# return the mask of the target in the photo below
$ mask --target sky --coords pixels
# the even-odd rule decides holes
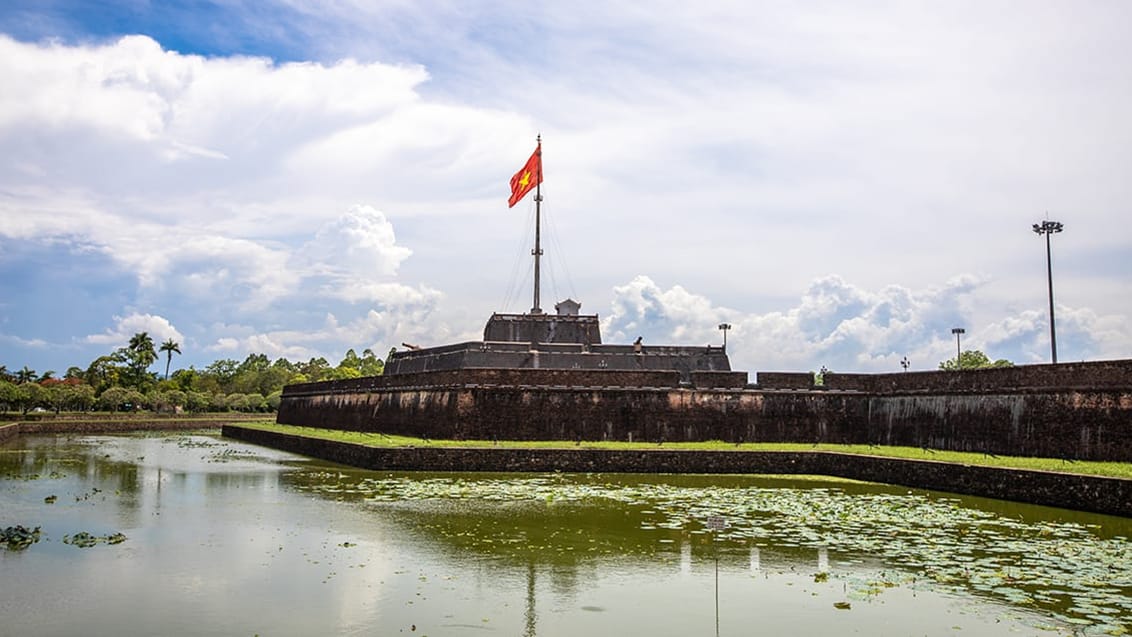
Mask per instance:
[[[0,10],[0,365],[62,373],[121,347],[138,331],[180,343],[173,370],[258,353],[295,360],[323,356],[335,365],[347,351],[478,340],[492,311],[525,312],[532,307],[533,196],[508,209],[509,180],[543,139],[543,310],[570,296],[601,317],[604,342],[719,345],[724,322],[734,370],[886,372],[933,369],[956,353],[955,327],[965,328],[960,346],[1025,365],[1050,361],[1046,242],[1031,226],[1049,218],[1065,225],[1051,240],[1058,360],[1132,359],[1132,178],[1131,2],[1115,1],[781,2],[761,0],[651,3],[394,0],[238,0],[150,1],[7,0]]]

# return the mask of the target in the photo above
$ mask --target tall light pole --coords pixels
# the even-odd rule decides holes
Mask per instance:
[[[1053,295],[1050,235],[1054,233],[1059,233],[1063,231],[1063,223],[1046,220],[1039,224],[1033,224],[1033,231],[1040,235],[1044,234],[1046,238],[1047,248],[1047,274],[1049,301],[1051,352],[1052,363],[1056,364],[1057,360]]]
[[[727,338],[727,332],[732,328],[731,324],[727,323],[721,323],[717,328],[723,332],[723,351],[726,352]]]
[[[961,335],[965,333],[965,329],[960,327],[955,327],[951,331],[956,337],[957,347],[956,370],[960,369],[960,365],[961,351],[960,341]]]

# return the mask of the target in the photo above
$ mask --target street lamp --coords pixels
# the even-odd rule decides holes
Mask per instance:
[[[727,323],[721,323],[717,328],[723,332],[723,351],[726,352],[727,338],[727,332],[732,328],[731,324]]]
[[[1046,238],[1047,248],[1047,274],[1049,298],[1050,322],[1051,352],[1052,363],[1057,364],[1057,358],[1055,329],[1051,258],[1050,235],[1054,233],[1059,233],[1063,231],[1063,223],[1046,220],[1039,224],[1033,224],[1032,228],[1034,232],[1040,235],[1044,234]]]
[[[961,354],[960,339],[961,335],[965,333],[965,329],[960,327],[956,327],[951,330],[952,333],[955,334],[957,343],[957,349],[956,370],[960,369],[960,360]]]
[[[900,364],[905,372],[907,372],[909,367],[910,367],[910,362],[905,355],[900,362]]]

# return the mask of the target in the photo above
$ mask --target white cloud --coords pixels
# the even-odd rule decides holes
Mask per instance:
[[[0,334],[0,342],[8,342],[21,347],[38,348],[46,347],[48,343],[42,339],[26,339],[18,336],[5,334]]]
[[[935,369],[939,362],[955,356],[951,327],[967,325],[963,349],[982,349],[993,358],[1008,358],[1017,363],[1048,362],[1048,322],[1040,312],[1028,311],[985,325],[973,321],[968,308],[978,304],[984,280],[970,276],[956,277],[941,287],[916,291],[892,284],[874,292],[848,283],[836,275],[816,279],[790,309],[765,313],[744,313],[715,305],[712,301],[676,285],[664,291],[647,276],[638,276],[626,285],[615,287],[612,311],[603,321],[603,338],[608,342],[627,342],[640,335],[653,344],[719,344],[718,323],[727,322],[733,325],[728,337],[733,368],[747,370],[804,370],[823,365],[839,371],[897,371],[900,360],[907,355],[916,369]],[[1091,309],[1062,307],[1058,316],[1059,340],[1074,358],[1116,358],[1126,356],[1132,344],[1132,330],[1117,316],[1098,317]]]
[[[392,225],[379,210],[369,206],[355,205],[342,215],[320,227],[313,238],[302,246],[294,256],[303,273],[353,279],[360,281],[377,277],[387,277],[395,275],[402,262],[412,254],[412,250],[397,245]]]
[[[612,307],[608,334],[694,343],[718,342],[720,320],[733,323],[733,349],[746,366],[884,368],[905,354],[927,367],[949,354],[949,327],[964,322],[971,342],[1006,350],[987,354],[1042,361],[1044,289],[1030,285],[1039,254],[1028,226],[1048,210],[1068,228],[1054,249],[1064,285],[1065,356],[1126,356],[1132,293],[1126,272],[1132,238],[1122,231],[1132,184],[1123,174],[1132,161],[1132,76],[1126,72],[1128,10],[1118,3],[1075,7],[1069,20],[1062,3],[1036,1],[1023,12],[972,3],[889,6],[665,3],[657,10],[610,3],[538,6],[515,17],[499,5],[321,3],[317,10],[284,2],[288,51],[322,61],[277,63],[258,57],[182,55],[141,34],[98,44],[27,43],[0,39],[0,241],[102,254],[139,283],[118,310],[171,316],[190,339],[235,351],[256,346],[296,354],[358,345],[350,335],[322,327],[313,341],[302,335],[325,312],[391,343],[474,333],[504,288],[505,263],[493,269],[524,208],[505,209],[506,179],[529,154],[536,131],[544,133],[544,212],[554,214],[586,307]],[[40,307],[30,293],[20,304],[33,314]],[[978,272],[978,277],[949,282],[957,272]],[[10,332],[30,343],[42,335]]]
[[[251,353],[263,353],[272,358],[283,357],[293,360],[307,359],[322,356],[333,364],[337,363],[348,348],[358,351],[368,348],[382,354],[384,347],[399,347],[402,342],[430,345],[446,344],[454,336],[450,329],[436,321],[428,305],[404,305],[389,308],[384,311],[370,310],[360,317],[342,324],[334,314],[328,314],[320,327],[303,330],[280,330],[221,337],[205,349],[239,357]],[[245,332],[244,328],[234,327],[234,331]]]
[[[138,333],[145,332],[158,344],[163,341],[170,338],[179,343],[184,343],[184,336],[165,318],[157,315],[133,313],[124,317],[114,316],[115,325],[103,333],[85,336],[84,341],[88,343],[115,346],[123,346],[127,344],[132,336]]]

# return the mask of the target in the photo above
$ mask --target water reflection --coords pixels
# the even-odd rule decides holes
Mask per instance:
[[[376,473],[333,466],[210,436],[27,437],[0,447],[0,525],[42,525],[46,539],[23,552],[0,551],[0,567],[11,585],[0,598],[1,634],[142,634],[519,634],[530,636],[627,633],[674,634],[825,634],[857,631],[866,634],[955,633],[998,636],[1048,627],[1052,632],[1096,634],[1132,629],[1132,551],[1127,520],[865,484],[747,477]],[[81,530],[100,535],[122,531],[130,539],[121,545],[78,549],[60,540]]]

